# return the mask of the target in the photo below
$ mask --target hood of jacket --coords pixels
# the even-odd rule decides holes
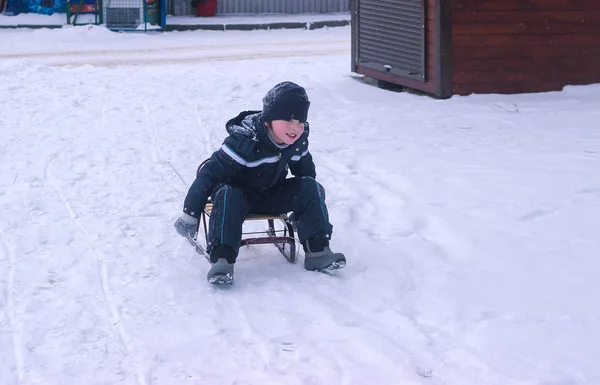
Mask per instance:
[[[264,139],[268,139],[268,135],[265,127],[262,121],[262,115],[261,111],[243,111],[226,123],[226,132],[231,135],[236,135],[248,138],[255,141],[264,141]]]

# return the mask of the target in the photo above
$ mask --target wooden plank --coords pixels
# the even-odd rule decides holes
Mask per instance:
[[[488,83],[501,82],[528,82],[533,83],[543,81],[588,81],[592,83],[600,82],[600,73],[595,69],[563,69],[558,68],[554,69],[548,69],[540,70],[530,69],[517,71],[505,70],[475,71],[455,71],[453,75],[453,83],[480,83],[484,82]]]
[[[437,82],[436,95],[443,98],[447,98],[452,96],[452,11],[450,0],[435,0],[436,8],[436,15],[437,19],[435,25],[436,35],[435,40],[436,46],[435,50],[436,58],[436,70]]]
[[[524,93],[558,91],[562,90],[565,85],[578,85],[591,84],[588,82],[576,82],[566,83],[559,81],[545,81],[536,83],[526,82],[507,82],[463,84],[453,84],[453,93],[457,95],[468,95],[474,93],[486,94],[493,93],[505,94]]]
[[[598,0],[452,0],[452,9],[457,11],[464,10],[516,10],[529,11],[536,10],[540,11],[549,10],[593,10],[598,8]]]
[[[600,22],[595,23],[585,22],[578,22],[576,23],[570,22],[568,23],[539,24],[527,23],[485,23],[457,24],[453,25],[453,34],[458,35],[472,35],[484,33],[487,34],[514,34],[522,35],[533,34],[558,34],[563,35],[596,34],[600,35]]]
[[[251,214],[245,219],[248,220],[267,220],[271,219],[275,220],[282,219],[287,219],[287,214],[275,215]],[[213,208],[213,203],[211,202],[207,202],[205,206],[204,213],[208,216],[210,216],[212,212]]]
[[[425,73],[427,81],[431,81],[434,79],[435,61],[435,14],[435,0],[425,0],[425,48]]]
[[[435,66],[428,66],[427,69],[426,74],[427,82],[433,82],[437,81],[437,76],[434,70],[435,70]]]
[[[426,0],[425,9],[426,28],[431,29],[429,26],[433,26],[436,24],[434,24],[436,20],[436,7],[435,0]]]
[[[466,46],[478,46],[482,47],[489,46],[508,46],[513,45],[530,46],[532,50],[539,46],[553,46],[564,45],[585,46],[596,45],[600,43],[600,35],[588,34],[581,34],[576,36],[568,35],[528,35],[524,36],[510,35],[491,35],[479,34],[470,36],[458,35],[453,35],[453,47]]]
[[[357,63],[358,65],[359,55],[358,47],[359,41],[359,30],[358,25],[359,23],[357,19],[358,13],[358,0],[350,0],[350,11],[352,20],[351,25],[351,57],[350,68],[352,72],[355,72]]]
[[[426,18],[429,19],[434,20],[436,16],[435,8],[435,4],[433,2],[429,1],[426,4],[425,15],[426,13]]]
[[[591,23],[600,22],[600,4],[594,8],[587,10],[579,10],[575,11],[571,10],[539,11],[480,11],[458,12],[453,12],[452,17],[453,24],[490,23],[508,23],[512,24],[519,23],[560,23],[565,22],[578,23]]]
[[[547,85],[536,84],[534,85],[523,82],[512,83],[504,82],[500,82],[496,83],[489,83],[481,84],[483,83],[471,84],[453,84],[453,93],[457,95],[482,94],[496,93],[501,94],[508,94],[532,92],[539,92],[559,90],[562,89],[562,85],[555,83],[551,83]]]
[[[498,59],[513,58],[517,59],[521,58],[530,60],[535,59],[542,61],[555,58],[568,57],[573,57],[584,58],[587,60],[598,60],[600,57],[600,43],[593,45],[582,46],[568,45],[552,45],[538,46],[533,49],[528,45],[482,46],[453,46],[453,57],[455,62],[463,60],[478,59],[484,59],[489,60]]]
[[[506,58],[500,59],[478,58],[476,59],[472,58],[458,59],[454,61],[453,65],[455,72],[484,71],[495,71],[501,73],[506,73],[518,71],[543,72],[551,72],[556,71],[563,72],[584,71],[588,73],[592,73],[597,70],[600,75],[600,48],[599,53],[596,57],[585,57],[583,61],[580,56],[567,56],[555,58],[554,60],[533,60],[530,58]]]

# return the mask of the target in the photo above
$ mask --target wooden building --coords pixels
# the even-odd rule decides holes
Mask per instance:
[[[600,0],[352,0],[352,71],[372,78],[418,90],[441,98],[474,93],[517,93],[559,90],[564,86],[600,83]]]

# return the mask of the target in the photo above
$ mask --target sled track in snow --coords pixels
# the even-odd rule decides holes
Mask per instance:
[[[128,88],[129,93],[131,94],[133,98],[139,106],[144,112],[144,116],[147,122],[146,126],[146,130],[148,131],[151,143],[151,150],[150,148],[151,157],[154,163],[159,163],[162,159],[160,148],[158,141],[158,129],[156,124],[156,120],[153,112],[148,106],[148,104],[143,102],[139,95],[132,89]]]
[[[207,52],[224,51],[231,49],[237,49],[248,48],[248,44],[233,44],[229,45],[194,45],[186,46],[158,47],[131,49],[84,50],[78,50],[54,52],[32,52],[16,53],[0,54],[0,59],[18,59],[40,57],[89,56],[100,55],[115,55],[122,54],[126,55],[137,54],[149,54],[179,52],[194,51],[201,51]],[[274,47],[295,49],[299,47],[312,46],[312,47],[325,45],[348,44],[348,40],[329,40],[316,42],[312,41],[285,42],[277,43],[264,43],[264,48],[269,48]],[[252,50],[256,50],[256,45]]]
[[[253,53],[208,56],[198,57],[164,58],[145,58],[141,59],[130,58],[123,60],[94,60],[92,65],[102,67],[109,67],[135,65],[156,65],[200,63],[224,61],[250,60],[267,59],[295,57],[322,56],[347,54],[351,53],[349,49],[344,48],[342,49],[333,49],[291,52],[276,52],[259,54]],[[89,65],[87,63],[60,62],[49,64],[54,66],[79,65]]]
[[[14,294],[14,280],[16,261],[15,253],[9,250],[5,242],[0,237],[0,255],[4,255],[8,261],[9,266],[8,269],[6,281],[6,296],[5,300],[6,306],[6,311],[12,336],[12,348],[16,367],[18,383],[19,384],[23,383],[24,373],[24,362],[22,346],[21,329],[16,320]]]
[[[55,154],[51,158],[47,163],[45,169],[45,178],[60,200],[67,211],[71,219],[83,234],[89,247],[95,254],[98,267],[98,275],[101,283],[104,299],[113,318],[112,323],[117,329],[121,341],[135,365],[135,374],[137,385],[147,385],[145,371],[141,369],[141,365],[134,352],[131,343],[131,338],[125,327],[121,321],[121,316],[110,289],[106,264],[102,252],[95,247],[89,233],[81,224],[68,199],[65,197],[60,188],[54,181],[52,170],[52,166],[58,157],[69,148],[71,143]]]
[[[223,46],[212,49],[194,49],[194,47],[177,47],[162,49],[130,50],[83,51],[52,53],[39,53],[20,55],[0,55],[0,59],[18,59],[29,58],[38,60],[43,64],[54,66],[76,66],[91,65],[99,67],[108,67],[146,65],[158,65],[198,63],[228,61],[270,59],[294,57],[345,55],[350,53],[350,48],[347,41],[327,41],[323,42],[307,42],[272,44],[266,45],[258,53],[256,47],[251,47],[239,45]]]

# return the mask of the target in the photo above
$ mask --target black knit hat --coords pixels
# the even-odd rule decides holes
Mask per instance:
[[[310,104],[308,97],[304,88],[292,82],[287,81],[275,85],[266,95],[263,99],[263,121],[267,122],[275,120],[282,120],[289,121],[295,119],[303,123],[307,121],[307,117]]]

